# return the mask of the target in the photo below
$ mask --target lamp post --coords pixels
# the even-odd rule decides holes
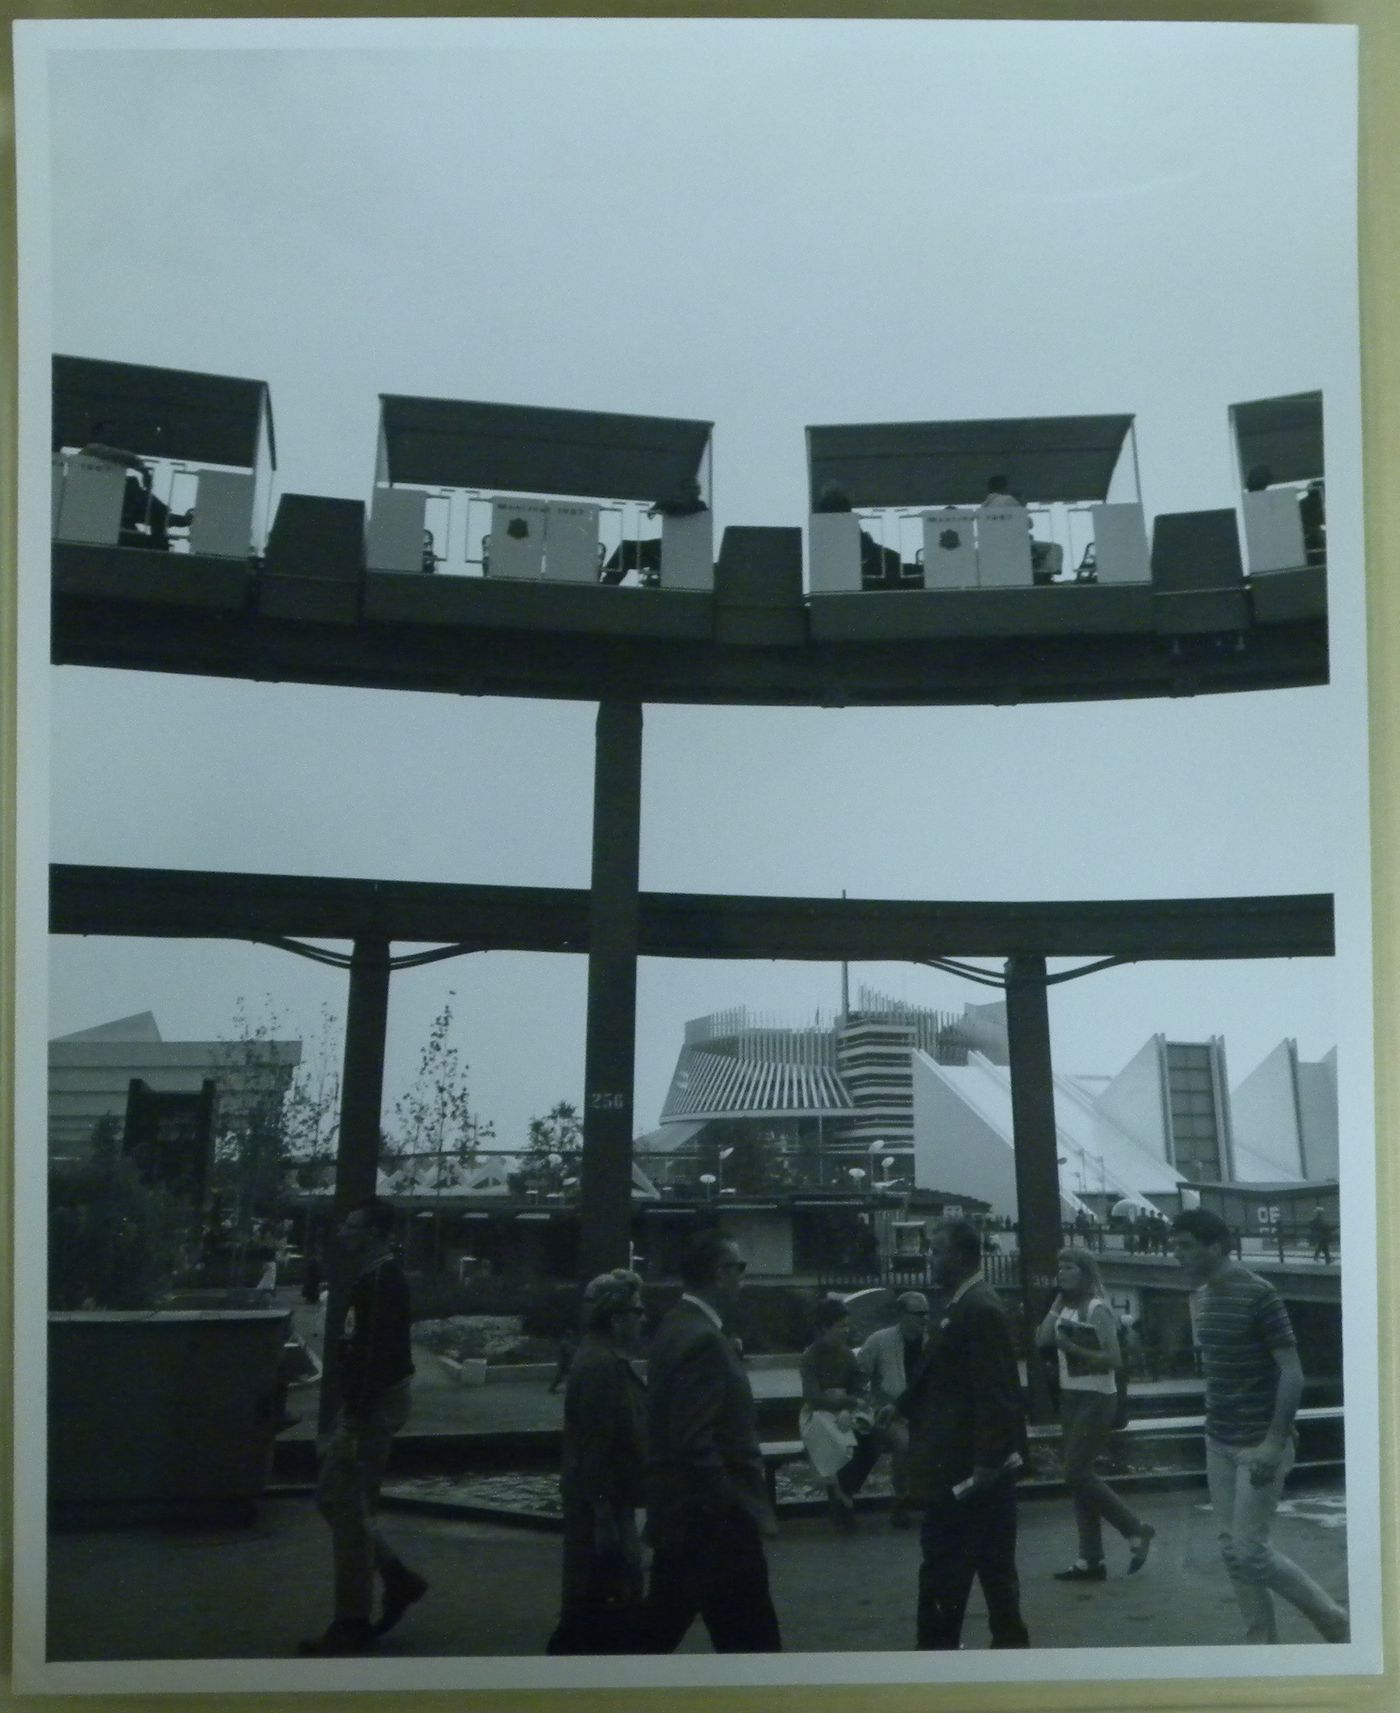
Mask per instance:
[[[705,1186],[707,1199],[713,1199],[715,1185],[717,1181],[715,1173],[700,1173],[699,1182]]]

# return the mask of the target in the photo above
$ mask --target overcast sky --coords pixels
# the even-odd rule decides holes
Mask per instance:
[[[281,490],[369,498],[379,391],[714,419],[715,524],[802,524],[805,424],[1134,411],[1147,514],[1235,503],[1229,403],[1319,387],[1326,392],[1334,687],[1256,695],[978,710],[647,709],[641,881],[646,888],[908,898],[1084,898],[1341,890],[1346,909],[1363,910],[1364,767],[1354,256],[1354,124],[1350,33],[1272,26],[553,22],[474,24],[399,51],[71,51],[51,58],[52,344],[65,353],[263,378],[272,388]],[[52,673],[52,855],[56,860],[575,886],[588,883],[593,707],[61,669]],[[585,962],[491,953],[395,977],[387,1107],[402,1088],[434,1012],[452,987],[478,1104],[506,1142],[556,1099],[581,1100]],[[1060,1069],[1115,1072],[1150,1033],[1225,1038],[1236,1079],[1286,1034],[1316,1058],[1341,1035],[1331,963],[1121,970],[1055,990],[1052,1014]],[[151,1008],[169,1038],[226,1034],[238,995],[310,1033],[322,1000],[343,1016],[343,978],[268,950],[91,940],[55,942],[49,1002],[54,1034]],[[636,1128],[655,1124],[687,1017],[742,1002],[797,1023],[838,1003],[836,969],[646,963],[640,972]],[[986,991],[904,966],[853,973],[897,995],[957,1010]]]

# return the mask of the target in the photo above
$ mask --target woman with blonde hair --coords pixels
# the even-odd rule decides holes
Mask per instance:
[[[1142,1522],[1093,1467],[1112,1433],[1117,1406],[1117,1374],[1123,1363],[1115,1315],[1108,1303],[1097,1261],[1088,1250],[1068,1246],[1057,1256],[1057,1294],[1036,1333],[1037,1345],[1058,1351],[1063,1438],[1062,1455],[1065,1478],[1074,1502],[1080,1555],[1074,1564],[1053,1574],[1062,1581],[1104,1581],[1106,1574],[1101,1525],[1105,1519],[1130,1542],[1129,1574],[1143,1568],[1156,1530]]]

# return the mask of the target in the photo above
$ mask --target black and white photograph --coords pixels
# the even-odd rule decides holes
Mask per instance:
[[[1357,29],[1341,25],[844,20],[500,19],[25,22],[17,26],[20,402],[14,1676],[20,1691],[117,1694],[1362,1678],[1382,1672],[1372,941],[1357,215]]]

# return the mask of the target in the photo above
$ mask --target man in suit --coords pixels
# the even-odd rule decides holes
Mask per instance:
[[[922,1524],[916,1647],[956,1650],[974,1574],[986,1597],[993,1647],[1028,1647],[1028,1634],[1021,1615],[1015,1555],[1017,1526],[1016,1476],[1028,1457],[1026,1423],[1010,1321],[998,1297],[983,1279],[981,1234],[967,1220],[949,1218],[933,1230],[929,1259],[935,1283],[951,1293],[898,1407],[910,1425],[910,1496],[926,1506]]]
[[[682,1258],[683,1295],[658,1326],[648,1360],[648,1450],[646,1476],[648,1527],[654,1554],[639,1651],[673,1652],[698,1614],[703,1618],[715,1652],[781,1651],[779,1626],[771,1599],[763,1540],[777,1531],[766,1490],[752,1390],[741,1359],[724,1329],[725,1316],[735,1307],[745,1265],[735,1244],[717,1229],[699,1232]]]

